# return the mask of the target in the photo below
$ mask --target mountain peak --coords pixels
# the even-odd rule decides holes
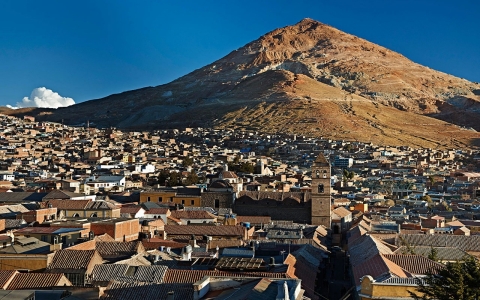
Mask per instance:
[[[197,126],[227,126],[231,128],[277,131],[344,139],[380,142],[384,144],[400,143],[432,146],[441,145],[450,145],[463,135],[465,140],[480,142],[478,132],[456,129],[456,125],[473,128],[480,131],[480,106],[479,85],[414,63],[400,54],[312,19],[306,18],[296,24],[276,29],[217,60],[170,83],[152,88],[127,92],[57,110],[51,113],[39,112],[39,119],[68,122],[76,124],[90,120],[101,126],[112,126],[142,129],[147,128]]]

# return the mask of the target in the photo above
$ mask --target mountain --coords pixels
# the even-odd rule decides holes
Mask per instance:
[[[480,145],[480,91],[480,85],[415,63],[400,54],[311,19],[305,19],[294,25],[277,29],[234,51],[214,62],[167,84],[130,91],[54,110],[36,109],[28,113],[40,120],[63,121],[68,124],[84,123],[88,120],[102,127],[113,126],[126,129],[146,129],[200,126],[210,126],[303,134],[338,139],[369,141],[381,144],[396,144],[432,147],[467,147]]]

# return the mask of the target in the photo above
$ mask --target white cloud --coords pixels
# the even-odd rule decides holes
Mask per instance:
[[[14,108],[34,107],[49,108],[53,108],[64,107],[69,106],[75,104],[75,101],[71,98],[61,96],[57,93],[51,90],[44,87],[40,87],[34,89],[29,97],[24,97],[21,102],[17,102],[16,107],[9,106],[7,107]]]

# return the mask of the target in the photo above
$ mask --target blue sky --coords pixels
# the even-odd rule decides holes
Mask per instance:
[[[66,1],[15,1],[0,1],[0,105],[14,105],[39,87],[45,87],[77,102],[104,97],[111,94],[143,87],[164,84],[216,60],[251,41],[276,28],[294,24],[306,17],[314,19],[396,51],[423,65],[473,81],[480,82],[480,1],[412,0],[325,1],[321,0],[273,1],[105,1],[98,0]]]

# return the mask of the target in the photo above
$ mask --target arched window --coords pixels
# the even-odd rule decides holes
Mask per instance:
[[[76,218],[80,217],[78,213],[76,213],[71,216],[75,218]]]
[[[326,178],[327,176],[327,172],[325,169],[323,172],[323,178]]]
[[[92,213],[90,217],[95,218],[97,217],[97,213]]]
[[[316,178],[320,178],[320,171],[318,170],[316,170]]]

